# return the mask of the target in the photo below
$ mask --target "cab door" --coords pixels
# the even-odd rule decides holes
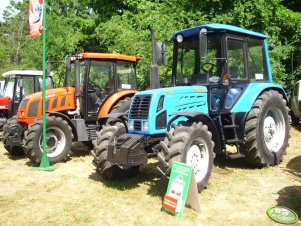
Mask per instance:
[[[292,95],[291,99],[290,100],[290,107],[294,114],[296,118],[301,118],[301,86],[301,81],[298,81],[295,85]]]

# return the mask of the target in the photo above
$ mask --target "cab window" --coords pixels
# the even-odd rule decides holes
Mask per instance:
[[[118,89],[136,89],[135,71],[133,63],[129,62],[119,61],[118,60],[116,64],[117,78],[117,85]]]
[[[241,40],[232,38],[228,38],[227,41],[227,52],[228,72],[231,79],[246,79],[247,77],[246,73],[245,72],[245,66],[244,47],[244,40]]]
[[[257,80],[261,81],[264,80],[268,80],[267,72],[266,67],[266,62],[264,56],[265,55],[263,41],[261,40],[253,39],[249,39],[248,42],[248,57],[249,71],[249,75],[251,80]]]

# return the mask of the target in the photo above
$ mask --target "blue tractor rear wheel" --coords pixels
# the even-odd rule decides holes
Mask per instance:
[[[246,156],[246,160],[252,165],[257,166],[264,166],[275,165],[281,162],[288,146],[289,132],[290,127],[289,122],[289,110],[286,104],[286,101],[278,91],[274,90],[269,90],[264,92],[257,98],[247,117],[245,125],[245,141],[242,146],[242,150]]]

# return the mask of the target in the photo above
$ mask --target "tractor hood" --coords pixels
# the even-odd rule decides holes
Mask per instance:
[[[8,110],[9,106],[9,97],[0,97],[0,110]]]
[[[170,87],[157,89],[153,89],[139,92],[135,95],[142,95],[146,94],[155,95],[160,95],[164,94],[166,95],[170,95],[174,94],[175,95],[179,95],[191,93],[206,93],[207,91],[207,87],[205,86],[179,86],[177,87]]]
[[[75,88],[71,87],[66,87],[62,88],[58,88],[46,90],[46,112],[48,113],[53,111],[57,112],[61,112],[71,110],[75,110],[76,106],[75,105]],[[17,115],[18,121],[23,123],[27,125],[32,123],[37,118],[42,118],[42,91],[37,93],[31,94],[25,97],[22,101],[19,107]]]
[[[156,89],[139,92],[134,96],[129,113],[129,132],[153,135],[165,133],[169,121],[175,117],[174,113],[181,112],[200,112],[208,114],[207,93],[207,87],[203,86],[184,86],[180,87],[175,87]]]

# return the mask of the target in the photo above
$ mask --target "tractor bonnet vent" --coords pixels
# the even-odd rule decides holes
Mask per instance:
[[[149,110],[151,99],[151,95],[137,95],[139,96],[135,96],[134,100],[133,100],[130,112],[130,118],[141,119],[147,119],[149,114]]]

